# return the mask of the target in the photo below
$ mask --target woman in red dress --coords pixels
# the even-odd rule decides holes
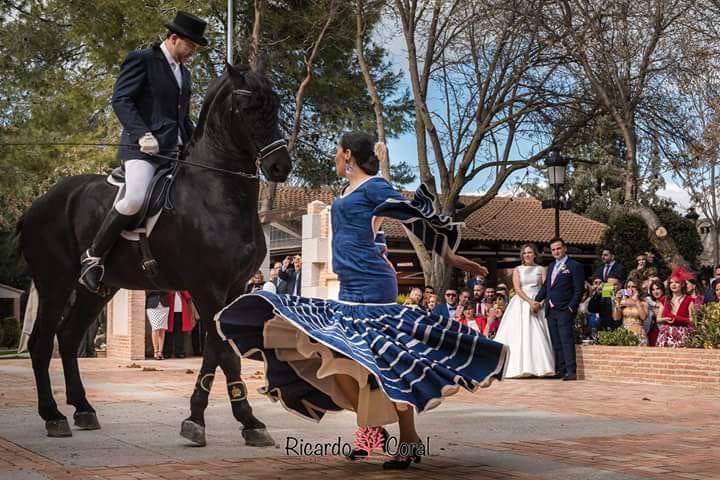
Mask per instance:
[[[475,317],[475,306],[472,302],[468,302],[463,308],[462,313],[458,320],[461,324],[470,326],[472,328],[480,332],[485,337],[490,338],[496,333],[500,322],[499,320],[502,315],[501,306],[495,305],[488,309],[487,317],[480,315]]]
[[[176,358],[185,358],[185,338],[193,330],[191,307],[190,309],[191,296],[188,291],[180,291],[178,292],[172,292],[167,294],[167,300],[169,305],[167,334],[169,338],[165,345],[164,357],[170,358],[172,355]]]
[[[657,347],[685,347],[694,330],[691,318],[694,310],[693,298],[686,293],[686,280],[692,277],[691,273],[681,267],[673,270],[669,283],[670,294],[665,299],[661,313],[657,320],[659,327],[659,332],[657,342]]]

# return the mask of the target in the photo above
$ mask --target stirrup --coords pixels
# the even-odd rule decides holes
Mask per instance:
[[[93,293],[99,292],[100,285],[105,272],[101,257],[94,256],[90,255],[90,252],[88,248],[81,257],[81,272],[78,281],[80,284]],[[95,269],[99,269],[96,287],[89,284],[86,279],[86,276],[91,273]]]

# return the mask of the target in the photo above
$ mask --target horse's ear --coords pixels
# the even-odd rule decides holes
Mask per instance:
[[[240,69],[226,62],[226,69],[232,79],[239,80],[240,80],[244,79],[244,72]]]
[[[261,75],[265,74],[268,64],[268,56],[267,52],[262,52],[258,57],[256,62],[254,66],[253,65],[253,70]]]

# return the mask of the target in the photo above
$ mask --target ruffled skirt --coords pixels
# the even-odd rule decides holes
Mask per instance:
[[[357,420],[359,426],[378,426],[397,422],[397,415],[392,402],[414,407],[418,414],[438,406],[443,398],[458,392],[461,387],[471,391],[488,386],[494,379],[501,379],[507,356],[507,348],[501,344],[487,339],[474,330],[453,320],[438,316],[422,309],[394,304],[355,304],[338,301],[275,294],[263,291],[240,297],[218,314],[215,319],[220,336],[229,342],[239,355],[265,361],[266,384],[260,391],[275,401],[279,401],[289,410],[311,420],[319,421],[327,411],[355,410],[343,393],[337,381],[337,375],[346,375],[358,383],[359,393]]]
[[[690,326],[674,326],[666,324],[662,324],[659,328],[659,332],[656,345],[658,347],[663,347],[680,348],[685,347],[687,343],[694,333],[694,327]]]

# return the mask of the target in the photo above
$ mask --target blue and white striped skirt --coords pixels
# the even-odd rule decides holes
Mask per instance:
[[[482,336],[474,329],[422,309],[394,304],[355,304],[337,301],[276,294],[262,291],[239,297],[215,317],[220,336],[229,342],[239,355],[265,361],[266,385],[261,391],[290,410],[318,422],[327,411],[354,409],[358,415],[358,424],[374,426],[396,422],[397,418],[392,402],[413,406],[419,414],[438,406],[444,397],[456,393],[461,387],[471,391],[488,386],[494,379],[501,379],[507,355],[507,347]],[[359,404],[355,410],[332,377],[338,374],[349,375],[357,381],[360,389]]]

